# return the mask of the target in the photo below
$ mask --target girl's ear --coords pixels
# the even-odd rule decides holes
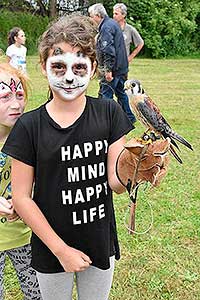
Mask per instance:
[[[42,74],[46,77],[47,77],[46,66],[45,62],[44,64],[43,62],[41,65]]]
[[[97,63],[95,60],[93,63],[91,72],[90,77],[91,79],[94,75],[97,67]]]

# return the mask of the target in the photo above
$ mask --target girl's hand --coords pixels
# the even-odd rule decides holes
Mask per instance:
[[[13,207],[12,202],[3,197],[0,196],[0,213],[2,216],[6,216],[12,214],[13,212]]]
[[[106,81],[111,82],[113,80],[113,76],[111,71],[109,72],[105,72],[105,77]]]
[[[63,267],[66,272],[78,272],[86,270],[90,265],[92,262],[89,257],[82,252],[74,248],[65,245],[64,249],[62,249],[62,252],[57,255],[57,257]]]
[[[17,213],[15,211],[13,206],[12,199],[7,200],[6,198],[0,196],[0,214],[1,216],[5,216],[6,217],[8,222],[12,222],[17,221],[15,220],[19,219],[19,217]]]

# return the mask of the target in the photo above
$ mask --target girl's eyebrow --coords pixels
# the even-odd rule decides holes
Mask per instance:
[[[59,59],[55,61],[53,61],[51,62],[52,66],[54,64],[62,63],[60,64],[65,64],[66,66],[66,64],[63,59]]]
[[[51,65],[58,63],[61,63],[66,65],[67,64],[68,64],[68,61],[67,63],[65,59],[66,58],[62,57],[59,56],[55,58],[55,56],[52,56]],[[77,55],[77,59],[79,60],[73,62],[73,64],[81,63],[82,64],[87,64],[86,60],[85,62],[85,58],[86,57],[82,56]],[[75,54],[76,56],[76,53]]]

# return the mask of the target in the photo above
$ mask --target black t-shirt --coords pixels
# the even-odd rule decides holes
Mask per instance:
[[[93,265],[101,269],[109,269],[109,256],[114,255],[119,259],[119,251],[112,198],[112,192],[107,181],[107,154],[109,146],[132,129],[132,125],[119,105],[113,100],[103,100],[87,97],[86,106],[81,116],[70,126],[62,129],[49,115],[46,110],[46,104],[33,111],[25,113],[15,124],[3,148],[3,152],[35,168],[35,179],[33,199],[39,207],[56,233],[70,246],[82,251],[90,257]],[[47,273],[64,271],[58,260],[40,239],[33,232],[32,239],[32,265],[37,271]]]

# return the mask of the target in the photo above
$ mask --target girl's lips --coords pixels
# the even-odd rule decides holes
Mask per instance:
[[[78,88],[78,86],[74,86],[76,87],[65,87],[67,88],[63,87],[63,89],[68,92],[69,92],[74,90]]]
[[[69,93],[71,92],[76,88],[71,89],[73,88],[64,88],[64,92],[65,91]]]
[[[61,88],[68,92],[71,92],[76,89],[81,88],[85,85],[83,84],[84,85],[80,85],[71,87],[63,87]]]
[[[21,113],[12,113],[14,114],[9,114],[10,117],[20,117],[21,115]]]

